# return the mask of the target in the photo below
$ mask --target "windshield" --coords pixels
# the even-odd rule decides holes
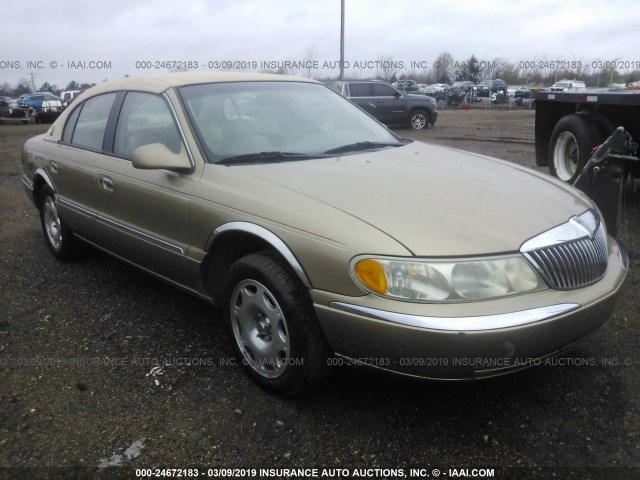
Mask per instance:
[[[342,154],[402,145],[406,143],[343,97],[321,84],[282,81],[278,82],[255,82],[214,83],[181,87],[179,92],[187,113],[209,162],[216,163],[282,161],[287,161],[334,156],[338,152]]]

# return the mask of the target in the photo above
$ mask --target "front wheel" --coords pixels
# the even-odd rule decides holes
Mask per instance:
[[[593,149],[604,141],[604,136],[596,123],[583,115],[573,114],[562,117],[553,130],[549,146],[549,166],[551,174],[568,183],[573,183],[584,167],[591,155]]]
[[[49,186],[44,186],[40,192],[40,221],[45,240],[49,249],[58,260],[70,260],[78,254],[79,248],[78,241],[72,234],[71,230],[60,216],[53,192]]]
[[[259,385],[280,395],[292,396],[312,386],[325,375],[327,369],[328,347],[316,319],[308,292],[288,266],[278,255],[268,252],[246,255],[234,263],[226,274],[223,312],[234,348],[246,371]]]
[[[420,130],[427,127],[430,119],[429,114],[423,110],[416,110],[411,113],[409,119],[409,123],[411,127],[416,130]]]

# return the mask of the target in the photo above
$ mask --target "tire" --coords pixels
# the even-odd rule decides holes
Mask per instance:
[[[590,157],[593,149],[604,141],[604,136],[600,127],[587,116],[575,114],[570,114],[560,119],[553,130],[549,146],[549,168],[552,175],[568,183],[573,183]]]
[[[226,274],[222,308],[226,326],[236,353],[244,368],[257,384],[266,389],[283,396],[293,396],[313,386],[326,375],[329,352],[328,346],[317,322],[307,290],[285,262],[275,253],[263,252],[248,255],[238,260],[231,266]]]
[[[417,130],[421,130],[427,128],[430,121],[430,115],[425,111],[421,109],[416,109],[410,113],[409,120],[409,125],[412,129]]]
[[[591,118],[594,123],[600,128],[602,136],[605,140],[614,132],[615,128],[613,124],[605,116],[598,114],[594,114]]]
[[[58,259],[64,261],[70,260],[76,257],[79,251],[78,241],[60,216],[55,201],[55,195],[49,186],[45,186],[40,190],[39,199],[40,219],[43,232],[46,243],[53,255]]]

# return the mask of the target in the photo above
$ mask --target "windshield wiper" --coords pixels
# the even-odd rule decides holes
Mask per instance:
[[[344,153],[346,152],[371,150],[386,147],[397,147],[405,145],[405,143],[398,142],[388,143],[378,142],[364,141],[346,145],[328,150],[323,153],[327,154]]]
[[[264,151],[255,153],[245,154],[224,158],[216,163],[225,164],[250,163],[271,162],[275,162],[293,160],[301,160],[321,157],[324,155],[315,155],[291,152],[271,151]]]

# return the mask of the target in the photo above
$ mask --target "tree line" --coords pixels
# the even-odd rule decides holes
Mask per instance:
[[[456,81],[470,81],[476,84],[486,79],[500,78],[510,85],[527,85],[548,86],[562,79],[582,80],[588,87],[605,87],[615,84],[628,84],[640,82],[640,66],[632,65],[639,68],[618,69],[616,60],[608,62],[589,61],[578,59],[552,59],[546,56],[538,56],[522,61],[510,61],[500,58],[489,60],[481,60],[475,54],[467,59],[456,59],[450,52],[441,52],[427,68],[420,70],[399,70],[393,67],[401,62],[393,62],[393,56],[381,56],[375,63],[382,66],[375,72],[366,71],[367,78],[375,78],[390,82],[406,79],[411,79],[424,84],[444,83],[450,84]],[[0,95],[14,97],[37,91],[45,91],[58,95],[65,90],[83,90],[95,85],[71,81],[62,89],[45,81],[38,89],[33,82],[23,77],[15,87],[6,82],[0,84]],[[302,75],[320,80],[337,80],[337,73],[333,72],[328,76],[321,71],[307,68],[298,71],[283,69],[268,72],[273,73]],[[303,60],[317,60],[319,56],[317,50],[312,46],[305,50]],[[358,70],[345,71],[346,78],[362,78],[365,72]]]
[[[550,59],[546,57],[537,57],[527,60],[514,62],[498,58],[488,61],[479,59],[474,55],[467,59],[459,60],[447,52],[441,52],[428,69],[407,71],[379,70],[376,75],[379,79],[392,82],[397,80],[412,79],[425,84],[443,83],[450,84],[456,81],[470,81],[477,84],[483,80],[499,78],[511,85],[533,85],[548,86],[563,79],[583,80],[588,87],[605,87],[614,84],[630,84],[640,81],[640,65],[632,65],[637,68],[621,71],[613,67],[618,63],[614,60],[610,62],[588,61],[577,59]],[[389,59],[393,57],[383,57]]]
[[[25,94],[32,93],[36,91],[43,92],[48,92],[53,94],[59,96],[62,91],[77,90],[84,90],[96,85],[95,83],[91,84],[87,83],[79,83],[75,81],[70,81],[64,88],[60,88],[56,85],[45,82],[38,88],[31,82],[25,78],[19,80],[17,85],[13,86],[7,82],[1,83],[0,86],[0,96],[6,96],[15,98]]]

